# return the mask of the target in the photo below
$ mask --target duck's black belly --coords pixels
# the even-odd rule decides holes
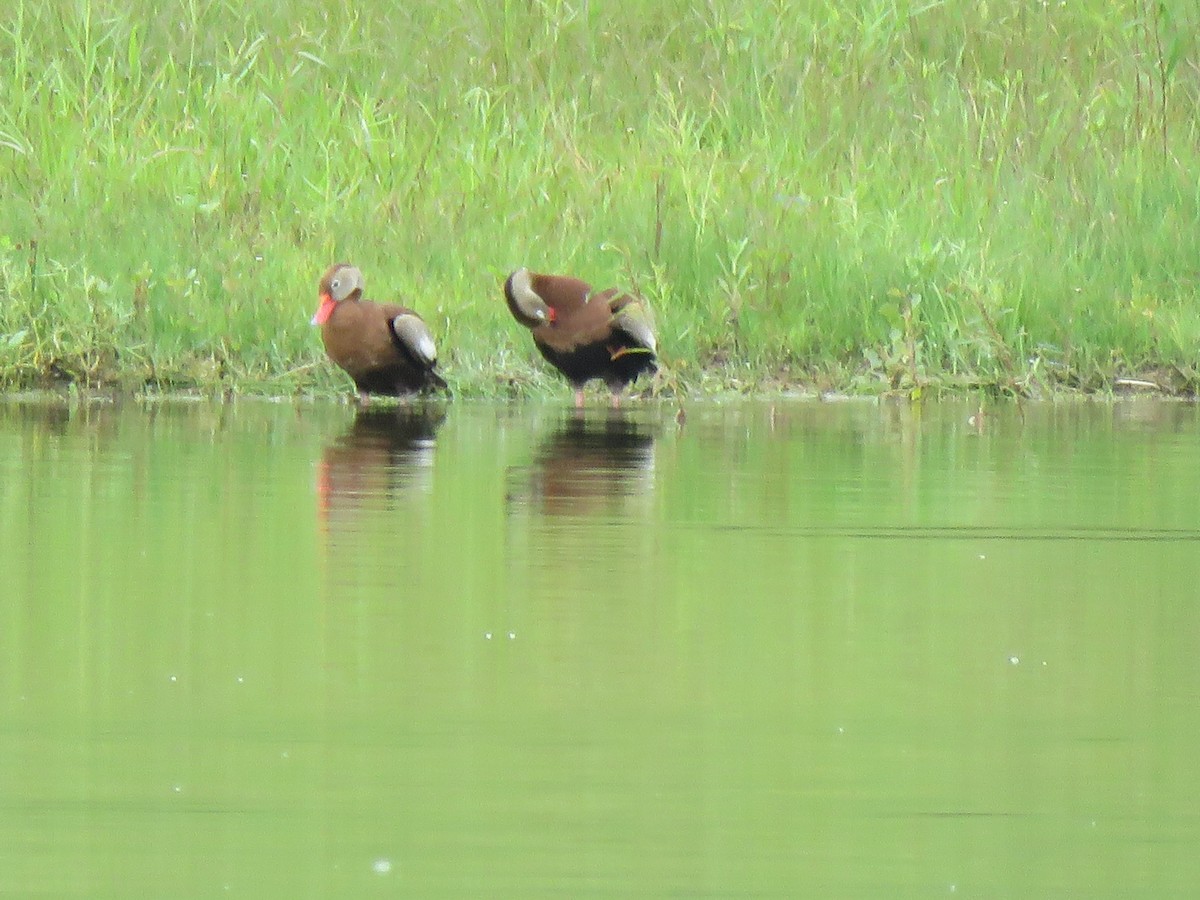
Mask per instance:
[[[574,386],[581,386],[589,380],[600,379],[612,386],[624,386],[643,374],[651,374],[657,370],[655,355],[645,348],[626,342],[615,341],[611,343],[597,342],[581,345],[568,351],[559,350],[541,342],[535,343],[545,359],[563,373]]]
[[[404,364],[398,364],[391,366],[372,370],[356,374],[352,376],[358,390],[370,394],[399,397],[445,387],[445,381],[431,369],[420,369]]]

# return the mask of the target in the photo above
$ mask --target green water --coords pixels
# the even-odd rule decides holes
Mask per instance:
[[[557,407],[455,404],[410,415],[317,405],[55,405],[0,403],[0,893],[107,896],[795,896],[1154,897],[1194,895],[1200,880],[1200,422],[1196,406],[1142,402],[999,408],[973,423],[966,405],[793,404],[691,405],[683,425],[666,406],[575,415]]]

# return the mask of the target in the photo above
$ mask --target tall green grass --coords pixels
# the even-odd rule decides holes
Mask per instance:
[[[759,0],[476,0],[399,4],[342,0],[191,0],[167,6],[142,0],[14,0],[0,20],[0,379],[11,388],[59,380],[161,388],[191,386],[282,391],[344,388],[309,324],[319,273],[335,259],[359,264],[376,299],[405,298],[432,323],[452,385],[464,394],[558,389],[501,301],[501,279],[518,264],[640,290],[656,305],[667,388],[761,388],[797,382],[847,390],[968,386],[1034,392],[1062,386],[1101,390],[1123,375],[1144,375],[1181,392],[1200,387],[1200,9],[1190,0],[953,3],[862,0],[845,4]]]

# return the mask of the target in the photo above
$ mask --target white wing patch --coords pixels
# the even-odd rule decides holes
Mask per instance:
[[[436,359],[437,354],[435,345],[432,337],[428,334],[422,334],[417,343],[417,352],[424,358],[432,362]]]
[[[640,305],[634,306],[628,306],[615,317],[614,324],[635,340],[642,346],[648,349],[653,353],[657,354],[657,342],[648,311]]]
[[[423,321],[414,315],[401,315],[394,318],[392,322],[392,329],[405,345],[410,348],[417,357],[428,364],[434,363],[438,357],[435,344],[431,334]]]

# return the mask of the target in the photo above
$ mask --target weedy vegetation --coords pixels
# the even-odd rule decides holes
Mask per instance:
[[[14,0],[0,19],[0,384],[9,389],[68,382],[131,391],[346,392],[349,383],[324,358],[310,321],[319,274],[334,260],[360,265],[375,300],[402,298],[425,316],[440,343],[443,370],[460,396],[562,393],[501,301],[501,281],[518,264],[627,287],[648,297],[657,313],[664,370],[654,389],[663,392],[833,390],[856,393],[980,390],[1036,396],[1060,390],[1105,391],[1131,377],[1183,395],[1200,388],[1200,7],[1191,0],[993,0],[987,3],[863,0],[842,4],[776,0],[474,0],[393,4],[366,0],[195,0],[165,5],[142,0]]]

